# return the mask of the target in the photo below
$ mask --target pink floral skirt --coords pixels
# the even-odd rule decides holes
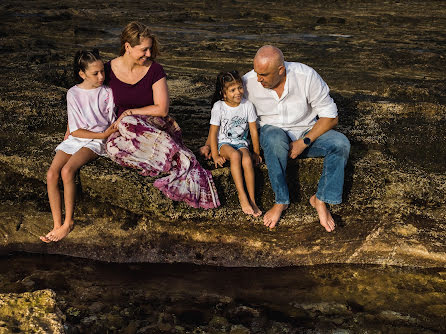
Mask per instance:
[[[107,153],[112,160],[123,166],[136,169],[143,176],[156,176],[163,172],[169,174],[154,181],[154,186],[160,190],[169,198],[176,201],[183,201],[195,208],[201,207],[206,209],[219,207],[220,203],[211,173],[200,165],[195,156],[183,143],[180,128],[174,119],[170,116],[162,117],[136,115],[124,117],[119,124],[118,131],[109,137],[106,144]]]

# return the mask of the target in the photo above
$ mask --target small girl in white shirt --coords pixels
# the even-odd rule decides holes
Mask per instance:
[[[255,177],[252,159],[257,164],[261,162],[259,140],[256,122],[257,118],[254,105],[249,101],[243,98],[244,91],[241,77],[237,71],[232,71],[228,72],[222,72],[217,76],[216,87],[212,102],[213,106],[211,113],[209,136],[212,157],[216,167],[223,166],[226,160],[230,160],[230,165],[231,173],[237,189],[239,199],[243,212],[257,217],[262,214],[255,201]],[[250,133],[254,152],[251,157],[248,147],[248,129]],[[245,192],[244,182],[245,181],[248,194]]]
[[[97,49],[92,51],[80,51],[76,53],[74,60],[74,75],[78,84],[69,89],[67,93],[67,104],[68,126],[64,141],[55,148],[56,154],[47,173],[47,189],[54,225],[53,229],[45,236],[39,238],[45,242],[58,241],[64,238],[73,229],[74,223],[73,218],[76,186],[74,180],[76,172],[84,165],[101,155],[106,155],[105,146],[105,139],[116,130],[113,126],[115,115],[113,96],[111,89],[103,85],[105,77],[104,72],[104,66]],[[62,178],[64,189],[65,218],[62,224],[62,216],[61,197],[58,185],[60,176]]]

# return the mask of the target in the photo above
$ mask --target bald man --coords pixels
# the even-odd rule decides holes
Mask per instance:
[[[329,88],[315,70],[303,64],[294,62],[285,62],[281,50],[271,45],[267,45],[260,48],[257,52],[254,59],[254,69],[243,76],[246,97],[255,105],[260,124],[260,141],[263,151],[272,187],[275,194],[275,204],[266,213],[264,217],[264,224],[273,229],[278,222],[284,210],[288,208],[289,202],[289,193],[286,181],[286,169],[288,158],[324,157],[324,165],[317,192],[310,198],[309,202],[317,211],[321,225],[329,232],[335,230],[335,223],[328,209],[326,204],[341,204],[344,178],[344,169],[350,152],[350,144],[347,138],[341,133],[331,130],[337,125],[338,119],[336,105],[329,94]]]
[[[260,129],[260,143],[263,150],[270,180],[275,196],[275,204],[264,214],[264,225],[270,228],[274,228],[278,222],[284,210],[288,208],[290,202],[288,186],[286,182],[286,170],[288,158],[324,157],[323,171],[318,184],[318,190],[309,200],[312,207],[316,209],[321,224],[327,232],[332,232],[335,228],[335,223],[326,204],[341,204],[344,179],[344,171],[350,151],[350,144],[347,138],[342,134],[333,130],[338,121],[337,107],[329,93],[329,88],[315,70],[308,66],[297,62],[285,62],[281,50],[271,45],[267,45],[260,48],[257,52],[254,59],[254,69],[243,76],[246,98],[252,102],[256,108]],[[201,154],[209,157],[210,147],[206,145],[200,149]]]

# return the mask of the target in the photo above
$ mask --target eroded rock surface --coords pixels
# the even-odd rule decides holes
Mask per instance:
[[[366,263],[426,267],[442,267],[446,264],[445,227],[445,106],[444,57],[445,5],[439,1],[369,2],[312,2],[261,4],[255,1],[206,3],[190,1],[180,2],[151,1],[150,11],[143,2],[92,3],[88,1],[66,1],[63,5],[43,0],[23,5],[5,0],[0,6],[0,148],[0,223],[0,248],[3,253],[13,250],[62,254],[111,261],[185,262],[230,266],[278,266],[332,263]],[[37,236],[47,233],[52,225],[45,187],[45,174],[53,156],[53,149],[62,140],[66,122],[65,93],[71,85],[71,61],[76,49],[99,47],[107,60],[117,56],[120,29],[133,18],[150,25],[161,41],[162,54],[159,60],[167,71],[171,98],[171,113],[182,127],[186,144],[196,153],[205,140],[210,112],[209,99],[212,94],[215,76],[220,70],[237,68],[242,73],[251,69],[251,62],[257,48],[266,43],[273,43],[282,49],[287,60],[303,62],[315,68],[329,85],[340,110],[339,130],[347,135],[352,144],[351,158],[347,169],[344,204],[332,208],[338,222],[335,232],[327,235],[307,201],[315,191],[322,163],[320,159],[301,161],[289,167],[293,201],[277,228],[271,232],[263,226],[262,220],[245,217],[240,210],[228,168],[212,170],[222,202],[222,208],[208,211],[193,209],[165,198],[152,185],[153,180],[101,158],[82,169],[79,175],[79,196],[76,211],[76,229],[64,240],[56,244],[42,244]],[[258,197],[264,212],[271,206],[274,199],[263,164],[257,171]]]
[[[57,334],[61,334],[65,333],[63,326],[64,317],[56,304],[56,294],[51,290],[40,290],[32,292],[25,292],[20,294],[14,293],[0,294],[0,333],[39,333],[43,334],[48,333]]]

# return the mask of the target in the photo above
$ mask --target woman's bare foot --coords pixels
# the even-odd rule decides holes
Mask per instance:
[[[58,228],[53,230],[47,234],[44,238],[48,239],[48,240],[56,242],[61,240],[69,234],[73,228],[74,224],[73,220],[70,223],[66,222],[61,226]],[[42,238],[41,239],[43,242]]]
[[[253,215],[254,217],[258,217],[262,215],[262,212],[258,207],[255,202],[251,201],[251,206],[253,210]]]
[[[316,209],[319,216],[320,222],[321,225],[325,228],[327,232],[332,232],[335,228],[335,223],[325,203],[317,198],[314,194],[310,199],[310,204]]]
[[[288,204],[277,204],[276,202],[272,208],[265,213],[264,220],[264,225],[270,228],[271,229],[275,227],[279,220],[282,214],[282,212],[288,208]]]

